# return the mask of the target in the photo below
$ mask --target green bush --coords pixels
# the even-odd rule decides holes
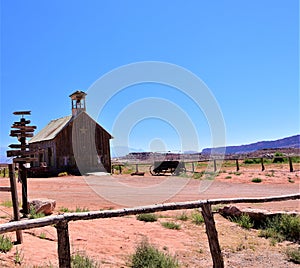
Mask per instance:
[[[97,268],[101,266],[96,262],[87,256],[78,252],[71,256],[71,267],[74,268]]]
[[[191,217],[192,217],[192,222],[197,225],[202,225],[200,224],[204,223],[204,219],[201,213],[197,212],[194,212]]]
[[[77,207],[76,208],[75,212],[88,212],[91,211],[87,208],[83,207],[84,208]]]
[[[261,178],[253,178],[251,181],[255,183],[259,183],[263,181],[262,180]]]
[[[284,214],[286,215],[276,216],[272,219],[268,219],[259,234],[259,236],[274,239],[279,242],[286,240],[294,242],[299,242],[300,240],[299,233],[300,235],[300,217],[298,216],[288,215]]]
[[[286,254],[288,258],[288,260],[293,262],[297,264],[300,264],[300,247],[296,248],[292,248],[288,247],[286,251]]]
[[[192,176],[193,179],[201,179],[202,175],[203,177],[204,172],[194,172]]]
[[[246,159],[244,160],[244,164],[257,164],[261,163],[261,159],[257,158],[254,158],[250,159]]]
[[[5,236],[1,235],[0,238],[0,252],[6,253],[7,252],[13,247],[13,243],[11,242],[10,238],[9,238]]]
[[[179,230],[181,228],[179,224],[172,222],[162,222],[161,225],[166,228],[168,229]]]
[[[0,204],[3,206],[9,208],[13,207],[13,204],[11,200],[8,200],[4,201]]]
[[[143,240],[137,247],[135,253],[131,256],[130,260],[129,267],[134,268],[179,268],[179,266],[178,262],[175,257],[173,257],[166,253],[162,252],[161,252],[153,246],[149,244],[148,240]]]
[[[151,213],[147,213],[145,214],[140,214],[136,217],[137,219],[138,220],[146,222],[153,222],[157,221],[158,218],[156,214]]]
[[[176,217],[176,219],[183,221],[187,221],[189,218],[186,212],[182,212],[181,214]]]
[[[238,217],[234,217],[230,218],[230,220],[236,223],[243,228],[248,229],[252,228],[254,226],[254,222],[253,222],[248,214],[243,214],[245,213],[241,214],[242,215]]]
[[[35,206],[30,206],[29,213],[29,218],[31,219],[35,219],[43,217],[45,217],[45,214],[43,213],[37,213],[34,207]]]

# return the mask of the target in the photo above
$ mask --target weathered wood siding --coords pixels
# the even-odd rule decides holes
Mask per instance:
[[[73,174],[102,171],[111,172],[110,143],[111,135],[84,112],[82,112],[76,117],[72,118],[70,122],[61,130],[53,140],[34,143],[30,144],[31,150],[35,151],[35,157],[39,160],[33,163],[33,167],[41,167],[42,162],[46,162],[48,167],[55,173],[63,172],[65,171]]]

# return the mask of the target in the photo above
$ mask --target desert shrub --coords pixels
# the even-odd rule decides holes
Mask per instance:
[[[13,207],[13,204],[11,200],[6,200],[1,203],[1,205],[5,207],[9,208]]]
[[[292,162],[295,163],[300,163],[300,157],[298,156],[294,156],[292,157],[291,158]]]
[[[84,254],[82,254],[78,252],[75,253],[75,254],[71,256],[71,267],[74,268],[96,268],[100,267],[100,265],[92,259]]]
[[[253,178],[251,181],[255,183],[259,183],[263,181],[262,180],[261,178]]]
[[[253,162],[253,159],[245,159],[244,162],[244,164],[253,164],[254,160]]]
[[[41,232],[39,236],[40,239],[46,239],[46,234],[43,232]]]
[[[194,172],[192,176],[193,179],[199,179],[203,176],[204,172]]]
[[[0,252],[4,252],[5,253],[9,251],[13,247],[13,243],[11,242],[10,238],[9,238],[6,236],[1,235],[0,238]]]
[[[231,217],[230,220],[236,223],[243,228],[248,229],[252,228],[254,226],[254,222],[253,222],[248,214],[243,214],[245,213],[241,214],[241,216],[237,217]]]
[[[253,158],[249,159],[245,159],[244,161],[244,164],[260,164],[261,163],[261,159],[259,158]]]
[[[21,265],[24,258],[24,256],[21,251],[18,250],[18,248],[16,248],[16,252],[14,256],[14,263],[17,265]]]
[[[292,248],[288,247],[286,250],[286,254],[288,258],[288,260],[293,262],[297,264],[300,264],[300,247],[296,248]]]
[[[187,221],[189,218],[186,212],[182,212],[181,214],[176,217],[176,219],[183,221]]]
[[[156,214],[151,213],[147,213],[145,214],[140,214],[136,217],[137,219],[138,220],[146,222],[152,222],[157,221],[158,218]]]
[[[84,208],[77,207],[76,208],[75,212],[88,212],[91,211],[87,208],[83,207]]]
[[[45,214],[43,213],[37,213],[35,208],[33,207],[35,206],[30,206],[29,213],[29,218],[31,219],[35,219],[43,217],[45,217]]]
[[[233,177],[231,176],[226,176],[225,179],[231,179]]]
[[[202,225],[200,224],[204,223],[204,219],[201,213],[200,213],[196,211],[197,212],[192,213],[191,218],[192,216],[192,222],[197,225]]]
[[[288,215],[284,215],[276,216],[271,219],[268,219],[259,234],[259,236],[274,239],[279,242],[286,240],[294,242],[299,242],[300,240],[299,234],[300,232],[300,217],[298,216]]]
[[[135,252],[130,258],[130,260],[129,267],[134,268],[178,268],[179,266],[178,262],[175,257],[173,257],[170,255],[166,253],[160,251],[153,246],[149,244],[148,240],[143,240],[137,247]]]
[[[166,228],[168,229],[179,230],[181,228],[180,225],[174,222],[162,222],[161,225]]]
[[[60,207],[59,210],[61,212],[70,212],[69,208],[65,207]]]

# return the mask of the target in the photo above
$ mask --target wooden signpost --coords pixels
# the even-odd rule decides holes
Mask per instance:
[[[18,137],[19,144],[12,144],[8,146],[13,149],[18,149],[16,150],[7,150],[7,157],[14,157],[13,162],[18,164],[19,168],[19,177],[22,184],[22,212],[25,217],[29,214],[28,207],[27,181],[27,172],[25,164],[37,160],[29,156],[33,154],[33,152],[28,150],[29,146],[26,142],[26,138],[33,137],[33,133],[37,126],[27,126],[30,124],[30,120],[26,120],[23,115],[31,115],[31,111],[17,111],[12,114],[17,115],[21,115],[22,117],[19,122],[14,122],[11,128],[10,137]]]

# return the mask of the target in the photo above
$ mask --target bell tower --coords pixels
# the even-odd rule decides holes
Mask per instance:
[[[85,98],[87,94],[85,92],[77,90],[69,96],[71,98],[72,110],[72,116],[74,117],[78,115],[80,113],[84,111],[86,111],[86,107]]]

